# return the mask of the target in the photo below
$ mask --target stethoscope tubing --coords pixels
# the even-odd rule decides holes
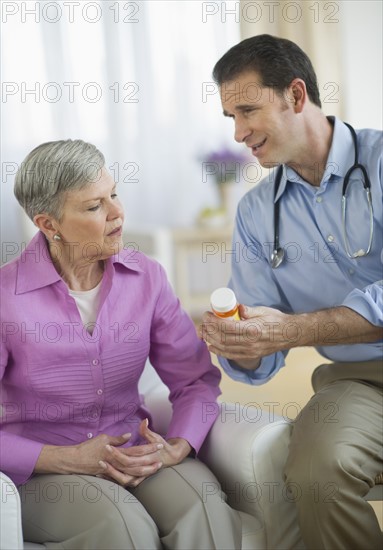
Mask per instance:
[[[352,126],[345,122],[344,124],[348,127],[352,136],[354,145],[354,162],[345,175],[342,190],[342,202],[341,206],[343,235],[346,252],[349,258],[354,259],[369,254],[372,245],[373,237],[373,209],[371,193],[371,183],[365,166],[359,163],[359,156],[356,132]],[[346,230],[346,213],[347,189],[350,182],[350,177],[355,170],[360,170],[363,175],[362,182],[366,193],[369,210],[370,220],[369,242],[366,250],[362,249],[352,253]],[[283,173],[283,164],[278,167],[274,185],[274,242],[273,251],[270,258],[271,266],[274,270],[282,264],[284,257],[284,249],[281,247],[279,238],[280,204],[279,205],[280,198],[276,199]]]

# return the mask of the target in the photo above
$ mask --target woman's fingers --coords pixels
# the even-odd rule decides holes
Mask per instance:
[[[151,443],[147,444],[128,447],[120,448],[119,447],[118,451],[128,456],[135,457],[139,457],[152,454],[163,448],[163,443]]]
[[[136,475],[129,473],[125,473],[113,467],[110,463],[103,461],[99,461],[99,464],[103,471],[103,475],[111,478],[124,487],[129,486],[135,487],[144,479],[149,476],[157,472],[161,467],[162,463],[158,462],[150,466],[145,466],[140,469],[141,471]]]
[[[106,449],[105,457],[106,461],[111,464],[116,468],[124,472],[136,475],[140,474],[140,473],[145,466],[150,466],[161,461],[159,454],[160,449],[155,446],[155,450],[151,448],[149,453],[132,454],[128,451],[132,448],[121,450],[110,445],[106,445],[105,449]]]
[[[149,429],[148,424],[148,419],[144,419],[140,424],[139,428],[139,432],[141,436],[145,438],[150,443],[156,444],[161,444],[165,447],[166,446],[166,442],[162,437],[162,436],[153,431]]]
[[[122,445],[127,442],[131,438],[132,434],[131,433],[127,433],[120,436],[108,436],[109,444],[116,446],[118,446]]]

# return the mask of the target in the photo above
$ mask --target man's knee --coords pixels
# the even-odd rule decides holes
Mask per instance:
[[[324,441],[318,441],[318,445],[302,445],[298,454],[289,455],[285,468],[284,474],[287,486],[299,487],[303,500],[309,499],[315,502],[330,503],[341,499],[344,492],[350,490],[354,492],[366,493],[369,488],[369,483],[373,481],[363,472],[351,446],[341,444],[330,446]]]

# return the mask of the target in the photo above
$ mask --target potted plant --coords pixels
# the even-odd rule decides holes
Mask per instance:
[[[217,188],[219,199],[219,209],[224,212],[228,217],[233,212],[233,208],[236,204],[233,205],[234,197],[234,186],[242,181],[242,173],[245,162],[248,161],[248,156],[243,152],[236,151],[229,148],[223,148],[219,150],[213,151],[203,158],[202,167],[202,181],[205,182],[213,181]]]

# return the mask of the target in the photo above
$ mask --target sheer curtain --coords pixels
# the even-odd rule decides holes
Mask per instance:
[[[335,115],[350,122],[357,128],[382,128],[382,98],[383,2],[375,0],[351,0],[313,1],[303,0],[271,2],[251,2],[247,0],[240,0],[241,39],[264,33],[276,35],[294,41],[309,55],[317,74],[323,110],[326,115]]]
[[[231,46],[240,40],[240,25],[234,20],[226,21],[206,15],[206,3],[194,0],[182,2],[155,0],[141,2],[109,1],[78,2],[72,1],[4,2],[2,32],[3,51],[2,146],[2,240],[6,245],[6,256],[3,249],[2,262],[9,260],[23,241],[30,236],[31,230],[13,196],[14,173],[21,161],[32,148],[45,141],[70,138],[80,138],[94,143],[105,153],[108,168],[119,183],[119,193],[124,203],[128,225],[157,224],[175,226],[192,224],[201,208],[218,203],[213,183],[203,181],[200,157],[214,149],[233,144],[231,123],[222,117],[219,96],[211,81],[211,70],[216,60]]]

